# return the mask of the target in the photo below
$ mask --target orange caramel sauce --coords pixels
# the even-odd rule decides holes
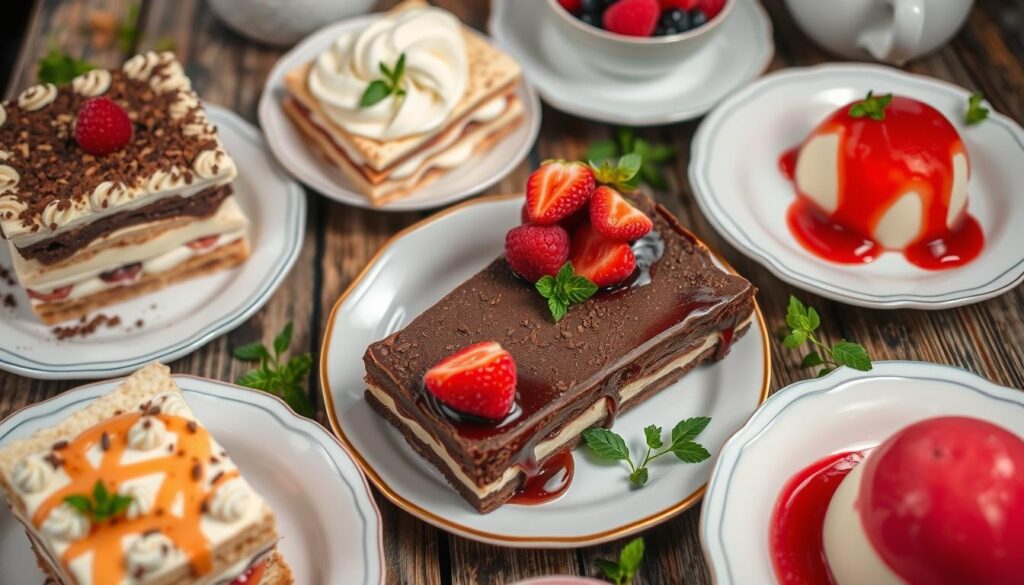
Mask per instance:
[[[200,521],[206,498],[221,483],[239,474],[234,470],[221,474],[209,491],[205,487],[206,466],[213,455],[211,437],[205,429],[183,418],[164,414],[146,415],[164,422],[168,432],[176,435],[175,449],[143,461],[122,465],[121,460],[127,446],[127,435],[130,428],[143,417],[143,413],[128,413],[111,418],[83,432],[56,453],[63,461],[63,467],[71,482],[47,498],[34,513],[32,523],[39,528],[52,510],[72,494],[91,494],[96,481],[102,481],[110,493],[116,493],[123,482],[152,474],[164,474],[164,479],[148,513],[131,520],[123,516],[97,523],[93,520],[89,536],[72,543],[61,556],[61,562],[66,568],[76,557],[93,552],[93,582],[121,582],[127,570],[121,539],[129,535],[158,531],[167,536],[189,561],[191,571],[196,575],[208,574],[213,568],[211,546],[200,531]],[[101,443],[104,432],[109,438],[109,448],[103,452],[98,467],[94,468],[86,455],[93,446]],[[172,504],[180,493],[183,498],[183,517],[171,515]]]

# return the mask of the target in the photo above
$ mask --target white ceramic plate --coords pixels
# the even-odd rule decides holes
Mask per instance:
[[[398,431],[371,409],[365,400],[363,355],[367,346],[397,330],[504,252],[502,234],[518,223],[522,197],[503,196],[475,200],[445,211],[401,233],[387,244],[336,303],[326,330],[321,356],[321,377],[331,423],[371,480],[390,499],[410,513],[445,530],[480,541],[518,547],[577,547],[614,539],[663,521],[697,501],[708,477],[711,464],[687,465],[658,460],[651,471],[651,482],[642,490],[630,491],[624,467],[598,464],[577,451],[574,482],[562,498],[541,506],[508,505],[488,514],[477,513],[445,480],[440,473],[412,450]],[[697,368],[679,382],[616,419],[614,429],[628,439],[634,452],[642,447],[644,426],[654,423],[669,427],[685,417],[707,415],[714,420],[699,440],[713,453],[750,415],[766,396],[770,373],[766,331],[761,319],[734,347],[726,361]]]
[[[699,117],[735,90],[754,79],[766,69],[774,53],[771,22],[766,12],[756,0],[738,0],[734,9],[715,37],[699,52],[671,73],[653,81],[626,80],[614,78],[586,63],[592,59],[600,59],[601,55],[582,54],[561,33],[545,0],[492,0],[489,31],[499,44],[521,63],[530,82],[535,85],[545,101],[559,110],[582,117],[609,123],[634,126],[661,125]]]
[[[963,121],[969,91],[947,83],[878,65],[831,64],[809,68],[788,69],[767,75],[729,98],[703,121],[692,142],[689,178],[699,205],[713,226],[732,244],[789,283],[834,300],[874,308],[942,309],[971,303],[996,296],[1016,286],[1024,277],[1024,201],[1019,195],[1020,172],[1024,165],[1024,130],[1008,118],[995,112],[981,124],[967,128]],[[778,170],[778,158],[786,150],[800,143],[819,121],[842,104],[862,97],[872,88],[876,93],[894,92],[923,100],[941,111],[959,130],[972,160],[969,209],[983,227],[987,244],[978,259],[960,268],[933,272],[913,266],[897,253],[884,253],[877,261],[862,265],[843,265],[827,262],[806,251],[792,236],[786,224],[786,209],[796,195],[793,186]]]
[[[795,473],[830,454],[875,446],[900,429],[919,420],[944,415],[967,415],[985,419],[1024,436],[1024,392],[996,385],[960,368],[919,362],[877,362],[869,373],[842,368],[825,377],[796,383],[774,394],[743,428],[730,439],[721,450],[703,504],[700,534],[717,585],[754,585],[775,583],[768,542],[770,518],[779,492]]]
[[[247,479],[274,510],[281,539],[280,548],[300,584],[347,584],[376,585],[384,582],[382,527],[379,514],[368,486],[354,462],[336,438],[319,425],[292,412],[283,402],[271,395],[212,380],[180,375],[174,377],[201,422],[228,451]],[[0,423],[0,444],[56,424],[100,396],[110,392],[121,380],[89,384],[17,412]],[[36,564],[23,529],[5,506],[0,506],[0,560],[4,583],[42,583],[43,576]]]
[[[9,290],[17,298],[17,308],[0,308],[0,369],[31,377],[50,379],[102,378],[128,373],[154,360],[168,362],[185,355],[241,324],[265,304],[294,264],[300,249],[305,225],[306,205],[303,190],[282,171],[268,152],[258,130],[232,112],[216,106],[206,106],[210,119],[218,126],[221,138],[238,166],[239,176],[233,183],[239,203],[250,220],[251,257],[238,268],[183,282],[149,295],[97,311],[121,317],[122,325],[111,329],[102,328],[89,337],[59,341],[31,312],[28,298],[19,286]],[[11,267],[7,246],[0,246],[0,266]],[[141,328],[134,326],[139,318],[145,322]]]
[[[389,211],[421,210],[439,207],[483,191],[511,172],[529,153],[537,137],[541,121],[541,106],[535,91],[524,81],[518,85],[517,94],[524,107],[524,117],[516,129],[485,152],[476,155],[457,169],[447,173],[407,196],[375,208],[339,170],[329,163],[315,145],[311,144],[294,125],[280,105],[287,93],[282,80],[286,73],[318,56],[344,31],[364,29],[381,15],[373,14],[352,18],[330,25],[307,37],[277,61],[267,78],[259,104],[259,120],[272,150],[284,167],[296,178],[327,197],[353,206]]]

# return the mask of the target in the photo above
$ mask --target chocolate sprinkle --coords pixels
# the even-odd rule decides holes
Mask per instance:
[[[104,431],[101,436],[100,443],[102,451],[108,451],[110,448],[110,438],[108,432]]]
[[[62,450],[68,447],[69,443],[67,440],[61,440],[56,442],[52,445],[52,449],[56,451],[58,450]]]
[[[193,466],[191,470],[191,475],[193,479],[197,481],[201,479],[202,475],[202,468],[201,464],[197,462]]]

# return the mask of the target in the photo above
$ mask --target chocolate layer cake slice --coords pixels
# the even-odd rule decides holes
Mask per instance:
[[[745,333],[754,320],[754,288],[747,280],[716,268],[707,250],[664,208],[640,196],[631,200],[653,220],[654,231],[633,244],[638,268],[631,280],[613,289],[602,290],[582,304],[574,306],[562,320],[555,323],[545,302],[532,285],[515,276],[504,257],[496,260],[399,331],[368,347],[365,357],[368,402],[404,435],[411,446],[440,470],[448,480],[476,509],[486,513],[504,504],[546,461],[577,444],[583,431],[597,425],[610,426],[617,414],[634,406],[671,384],[700,363],[724,358],[732,342]],[[489,422],[458,414],[424,390],[423,377],[429,368],[454,352],[481,341],[496,341],[513,356],[518,372],[515,406],[505,420]]]

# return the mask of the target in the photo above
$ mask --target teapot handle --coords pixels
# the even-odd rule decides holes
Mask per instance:
[[[918,54],[923,34],[925,19],[925,0],[890,0],[894,10],[894,18],[890,34],[882,38],[862,38],[861,43],[873,56],[879,60],[900,65]]]

